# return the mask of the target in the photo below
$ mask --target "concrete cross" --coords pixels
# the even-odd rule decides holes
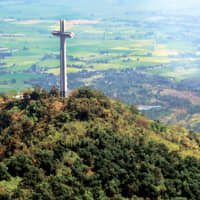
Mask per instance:
[[[70,32],[65,32],[65,21],[66,20],[62,19],[60,21],[60,31],[53,31],[52,34],[60,37],[60,96],[63,97],[67,97],[67,67],[66,48],[66,38],[72,38],[74,35],[74,33]]]

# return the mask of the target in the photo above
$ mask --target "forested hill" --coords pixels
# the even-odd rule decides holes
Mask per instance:
[[[200,153],[200,135],[182,128],[174,126],[166,126],[156,121],[147,120],[134,106],[128,106],[105,96],[100,91],[93,91],[87,88],[73,90],[68,98],[60,98],[55,87],[48,93],[36,87],[34,91],[28,91],[23,94],[23,100],[1,96],[0,101],[0,200],[7,200],[101,200],[172,199],[200,199],[200,167],[199,163]]]

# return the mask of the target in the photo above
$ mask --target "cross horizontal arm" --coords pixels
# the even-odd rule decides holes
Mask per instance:
[[[56,36],[63,36],[69,38],[73,38],[74,37],[74,33],[70,32],[63,32],[57,31],[53,31],[52,34]]]

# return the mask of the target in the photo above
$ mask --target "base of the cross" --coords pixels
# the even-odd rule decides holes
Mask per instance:
[[[60,91],[60,97],[67,97],[67,92],[63,91]]]

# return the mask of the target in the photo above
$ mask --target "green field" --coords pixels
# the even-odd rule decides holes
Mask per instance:
[[[150,29],[127,25],[127,22],[107,20],[97,18],[97,24],[90,24],[90,20],[86,22],[73,23],[69,25],[69,30],[75,32],[75,38],[68,40],[67,48],[68,56],[73,58],[68,60],[68,64],[69,68],[68,73],[75,73],[84,70],[94,70],[98,71],[112,69],[120,69],[131,68],[139,70],[148,70],[149,73],[176,78],[178,81],[200,73],[199,67],[193,67],[189,62],[199,61],[198,47],[192,42],[171,40],[166,40],[167,35],[156,28],[152,27]],[[1,24],[0,32],[4,32],[0,36],[0,55],[6,51],[10,51],[12,55],[1,57],[0,62],[4,71],[11,77],[13,73],[31,73],[32,65],[38,65],[37,73],[52,73],[58,76],[59,72],[59,39],[52,36],[50,32],[59,27],[58,20],[54,19],[48,20],[42,20],[33,18],[25,19],[20,19],[14,18],[8,19],[2,16],[0,20]],[[4,92],[6,87],[8,89],[23,89],[23,83],[20,88],[18,83],[10,86],[0,85],[0,92]],[[138,23],[142,25],[145,22],[138,19]],[[181,70],[179,65],[186,68]],[[2,75],[1,80],[4,81],[5,79]],[[187,64],[192,66],[188,69]],[[28,79],[24,77],[24,80]]]

